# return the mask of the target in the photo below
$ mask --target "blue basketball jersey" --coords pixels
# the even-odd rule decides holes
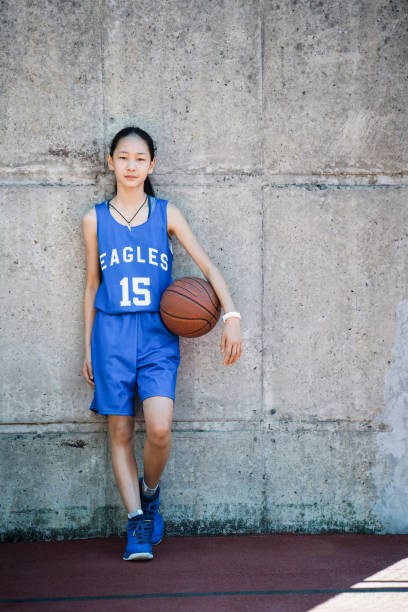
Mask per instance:
[[[148,311],[158,312],[160,308],[160,300],[163,292],[172,281],[171,273],[173,254],[170,240],[167,233],[167,201],[149,195],[149,209],[151,213],[146,222],[130,228],[114,219],[108,207],[108,200],[95,205],[97,217],[97,233],[99,256],[102,272],[102,280],[95,298],[95,308],[110,314],[118,314],[127,312]]]

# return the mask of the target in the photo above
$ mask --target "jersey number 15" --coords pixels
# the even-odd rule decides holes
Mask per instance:
[[[151,301],[151,297],[150,290],[146,288],[140,287],[141,284],[146,286],[150,285],[150,277],[132,277],[132,290],[134,295],[132,299],[134,305],[141,305],[146,306],[150,305]],[[122,298],[119,306],[131,306],[132,304],[129,298],[129,277],[123,277],[120,282],[122,289]]]

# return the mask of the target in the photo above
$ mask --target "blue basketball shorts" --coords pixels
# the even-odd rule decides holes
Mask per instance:
[[[97,309],[95,315],[91,338],[91,354],[94,382],[94,397],[89,409],[99,414],[134,415],[136,384],[140,401],[152,396],[165,396],[174,399],[178,366],[180,361],[179,336],[174,334],[165,327],[158,312],[143,311],[117,314],[109,314]]]

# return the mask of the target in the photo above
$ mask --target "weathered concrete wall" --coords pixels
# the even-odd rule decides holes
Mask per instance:
[[[404,0],[279,0],[235,0],[154,2],[150,0],[20,1],[2,3],[2,56],[0,182],[3,237],[1,255],[2,408],[0,417],[2,538],[51,538],[99,536],[124,533],[125,515],[111,470],[106,420],[89,412],[92,394],[82,377],[85,256],[80,224],[84,211],[111,193],[112,182],[104,162],[110,137],[127,124],[139,125],[151,133],[158,146],[154,183],[157,193],[180,206],[204,246],[224,274],[241,315],[245,350],[239,363],[226,369],[219,351],[222,321],[207,336],[194,340],[181,339],[182,358],[177,386],[171,455],[162,478],[162,508],[169,534],[326,530],[408,533],[408,300],[407,296],[408,220],[408,157],[407,124],[408,6]],[[173,277],[201,273],[185,251],[176,243]],[[142,467],[144,423],[139,413],[136,442],[138,465]]]

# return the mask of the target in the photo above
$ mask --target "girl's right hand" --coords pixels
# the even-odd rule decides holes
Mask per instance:
[[[92,366],[91,357],[87,356],[84,361],[83,365],[83,369],[82,371],[86,381],[91,387],[95,387],[95,383],[94,382]]]

